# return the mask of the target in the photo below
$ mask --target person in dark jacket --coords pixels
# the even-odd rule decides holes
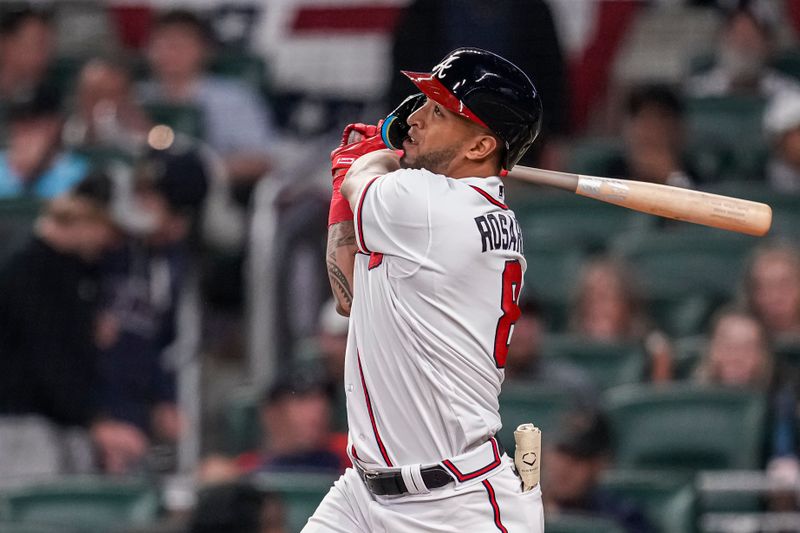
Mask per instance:
[[[132,215],[141,226],[126,242],[107,257],[103,265],[103,304],[99,319],[100,372],[102,381],[101,396],[104,407],[111,416],[134,425],[158,442],[173,443],[179,438],[183,419],[177,407],[174,366],[167,357],[168,349],[177,336],[176,318],[179,301],[186,282],[190,258],[189,240],[194,220],[207,192],[210,172],[192,144],[177,141],[166,150],[150,150],[139,163],[135,172],[131,194]]]
[[[553,437],[552,444],[545,452],[543,473],[545,477],[542,484],[548,489],[543,493],[548,517],[563,513],[600,516],[614,520],[628,533],[645,533],[653,530],[638,507],[602,489],[598,484],[601,474],[608,468],[611,454],[611,431],[606,417],[600,412],[586,410],[568,413],[562,420],[560,426]]]
[[[109,472],[122,472],[141,459],[147,446],[144,436],[134,427],[103,415],[98,395],[98,370],[94,334],[100,280],[97,263],[101,256],[117,239],[116,227],[109,210],[111,182],[93,177],[80,182],[70,193],[54,199],[37,219],[33,238],[0,268],[0,413],[7,421],[13,417],[38,416],[59,427],[81,426],[89,433],[99,453],[99,462]]]

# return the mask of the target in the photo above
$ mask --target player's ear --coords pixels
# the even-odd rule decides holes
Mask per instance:
[[[482,162],[492,157],[499,149],[498,142],[496,138],[492,135],[487,133],[475,135],[467,151],[466,156],[469,159],[478,162]]]

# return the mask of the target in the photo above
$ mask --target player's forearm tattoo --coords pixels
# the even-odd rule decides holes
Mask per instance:
[[[332,286],[341,298],[342,301],[347,304],[348,308],[352,303],[352,292],[349,283],[341,270],[333,261],[329,260],[328,263],[328,270],[329,276]]]
[[[356,244],[354,223],[349,221],[336,224],[332,229],[334,229],[336,238],[335,243],[335,247],[348,246],[355,246]]]
[[[329,230],[327,252],[327,269],[332,289],[336,298],[339,302],[341,307],[348,313],[352,303],[352,289],[348,274],[342,269],[348,266],[339,264],[339,254],[337,254],[337,250],[342,247],[349,247],[355,249],[355,232],[353,222],[341,222],[330,227]]]

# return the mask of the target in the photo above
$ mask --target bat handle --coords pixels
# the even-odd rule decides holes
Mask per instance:
[[[538,184],[555,187],[561,189],[571,192],[576,192],[580,178],[579,174],[574,174],[562,172],[557,172],[518,165],[508,172],[510,177],[534,182]]]

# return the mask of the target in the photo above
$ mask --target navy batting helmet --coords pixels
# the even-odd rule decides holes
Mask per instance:
[[[514,64],[495,54],[478,48],[459,48],[449,54],[428,73],[402,71],[425,95],[451,111],[488,129],[504,142],[503,168],[508,170],[514,166],[529,148],[539,133],[542,120],[542,104],[537,90],[526,74]]]

